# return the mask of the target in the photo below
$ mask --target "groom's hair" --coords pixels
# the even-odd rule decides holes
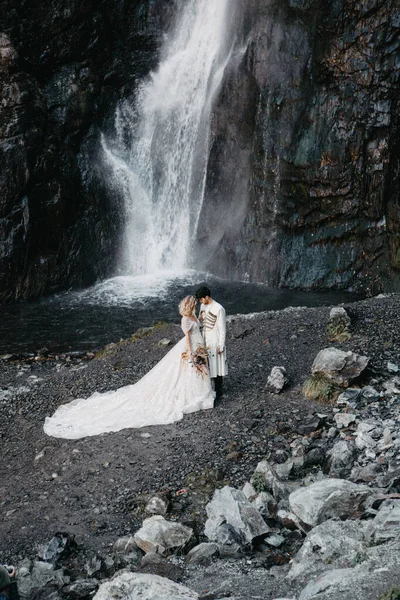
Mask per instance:
[[[197,299],[205,298],[207,296],[211,297],[211,292],[209,288],[205,286],[201,286],[196,292],[195,295]]]

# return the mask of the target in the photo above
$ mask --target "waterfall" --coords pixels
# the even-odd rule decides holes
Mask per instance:
[[[131,275],[140,275],[166,269],[176,271],[197,266],[193,251],[198,221],[203,202],[209,146],[211,112],[214,99],[218,91],[233,48],[231,29],[234,0],[177,0],[178,16],[174,26],[163,44],[159,66],[140,87],[133,102],[124,102],[117,108],[115,121],[116,135],[114,140],[103,139],[103,147],[107,161],[112,168],[114,183],[123,195],[126,211],[126,226],[124,235],[121,271]]]

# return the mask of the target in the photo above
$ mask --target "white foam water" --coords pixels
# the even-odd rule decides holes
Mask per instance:
[[[104,154],[114,174],[113,181],[125,199],[126,221],[120,269],[121,274],[140,276],[164,270],[180,271],[197,266],[193,250],[197,227],[204,196],[206,170],[209,151],[210,125],[212,107],[233,49],[232,32],[234,0],[178,0],[178,16],[175,25],[163,44],[159,66],[141,86],[133,103],[125,102],[118,107],[115,121],[116,139],[103,139]]]

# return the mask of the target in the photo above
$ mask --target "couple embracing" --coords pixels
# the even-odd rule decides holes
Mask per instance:
[[[226,329],[224,308],[212,298],[209,288],[204,286],[198,289],[195,296],[187,296],[180,302],[181,328],[185,335],[154,368],[135,384],[122,387],[116,390],[103,393],[95,393],[87,399],[81,398],[60,406],[52,417],[46,417],[44,431],[50,436],[69,439],[76,439],[129,428],[138,428],[146,426],[172,423],[179,420],[186,414],[213,407],[215,398],[219,398],[222,393],[222,381],[227,372],[225,340]],[[200,303],[199,318],[196,317],[197,299]]]

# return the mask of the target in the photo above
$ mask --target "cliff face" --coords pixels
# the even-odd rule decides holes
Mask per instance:
[[[136,0],[129,2],[114,0],[56,0],[38,3],[27,0],[0,0],[1,25],[0,36],[0,300],[39,295],[70,286],[87,284],[111,271],[115,262],[118,237],[123,213],[106,186],[107,173],[100,158],[100,131],[113,116],[118,99],[131,95],[138,80],[156,65],[161,33],[172,16],[173,3],[168,0]]]
[[[205,266],[220,274],[266,282],[274,286],[379,289],[384,281],[394,283],[400,268],[400,131],[399,115],[400,15],[396,0],[249,0],[239,2],[238,47],[214,110],[206,199],[200,223],[198,255]],[[131,96],[139,80],[156,66],[161,37],[176,10],[176,0],[55,0],[35,4],[27,0],[0,0],[1,22],[0,45],[0,300],[39,295],[63,288],[88,284],[112,272],[116,261],[124,210],[106,184],[108,174],[100,157],[100,132],[111,126],[117,100]]]
[[[395,285],[400,266],[399,133],[400,8],[395,0],[376,0],[323,2],[316,0],[248,0],[242,15],[242,54],[232,68],[215,111],[208,183],[209,203],[202,218],[201,242],[212,249],[202,257],[210,269],[224,274],[289,287],[337,287],[377,291],[385,283],[387,287]],[[211,229],[208,214],[220,221],[219,237]]]

